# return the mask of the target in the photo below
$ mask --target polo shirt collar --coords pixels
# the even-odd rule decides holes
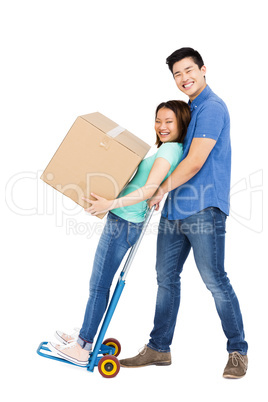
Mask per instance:
[[[190,107],[191,112],[195,109],[202,103],[203,103],[212,91],[208,85],[207,85],[201,93],[191,102],[189,100],[188,104]]]

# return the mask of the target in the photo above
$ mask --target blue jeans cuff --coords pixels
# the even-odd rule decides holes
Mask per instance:
[[[150,341],[147,345],[149,348],[155,351],[159,352],[166,353],[170,352],[170,348],[167,349],[169,350],[164,350],[157,348],[156,348],[150,344]]]
[[[78,337],[77,342],[84,350],[91,351],[92,349],[92,343],[87,342],[82,339],[83,338]]]

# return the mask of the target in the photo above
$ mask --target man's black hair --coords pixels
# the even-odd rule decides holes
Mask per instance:
[[[177,62],[185,58],[189,57],[193,59],[194,63],[198,65],[199,69],[201,69],[201,68],[204,64],[203,60],[200,54],[195,50],[189,47],[185,47],[179,49],[174,52],[168,57],[167,56],[166,62],[171,72],[173,73],[173,65]]]

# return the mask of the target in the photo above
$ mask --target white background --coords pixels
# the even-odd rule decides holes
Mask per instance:
[[[1,362],[4,372],[2,391],[6,390],[5,401],[13,401],[17,398],[34,398],[39,401],[74,400],[124,400],[129,397],[136,399],[193,401],[198,399],[210,402],[243,399],[265,401],[267,397],[267,264],[266,256],[267,234],[263,211],[265,182],[267,169],[265,99],[267,92],[267,34],[265,1],[153,1],[33,1],[7,1],[0,11],[1,57],[1,227],[2,231],[1,320]],[[165,63],[166,56],[182,46],[191,46],[200,52],[207,67],[207,83],[227,104],[231,115],[233,155],[231,213],[227,224],[226,269],[240,301],[249,349],[249,369],[246,377],[238,381],[223,380],[222,373],[227,360],[226,343],[212,298],[200,279],[191,254],[186,264],[182,279],[182,301],[172,348],[173,365],[166,367],[153,367],[129,370],[123,368],[115,379],[104,380],[96,369],[93,373],[39,357],[35,352],[41,341],[52,340],[55,329],[70,330],[81,323],[88,294],[88,282],[95,250],[103,222],[84,213],[38,179],[77,116],[98,110],[152,145],[154,141],[154,110],[158,103],[171,99],[186,99],[178,90]],[[127,284],[107,334],[119,339],[122,345],[121,358],[134,356],[147,341],[152,328],[156,290],[155,266],[155,248],[158,214],[154,216],[148,233],[145,237],[128,277]]]

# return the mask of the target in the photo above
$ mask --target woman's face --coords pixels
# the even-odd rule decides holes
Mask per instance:
[[[167,108],[161,108],[157,113],[157,114],[155,122],[155,130],[158,137],[162,143],[169,142],[176,142],[179,136],[178,129],[177,119],[175,113],[171,110]]]

